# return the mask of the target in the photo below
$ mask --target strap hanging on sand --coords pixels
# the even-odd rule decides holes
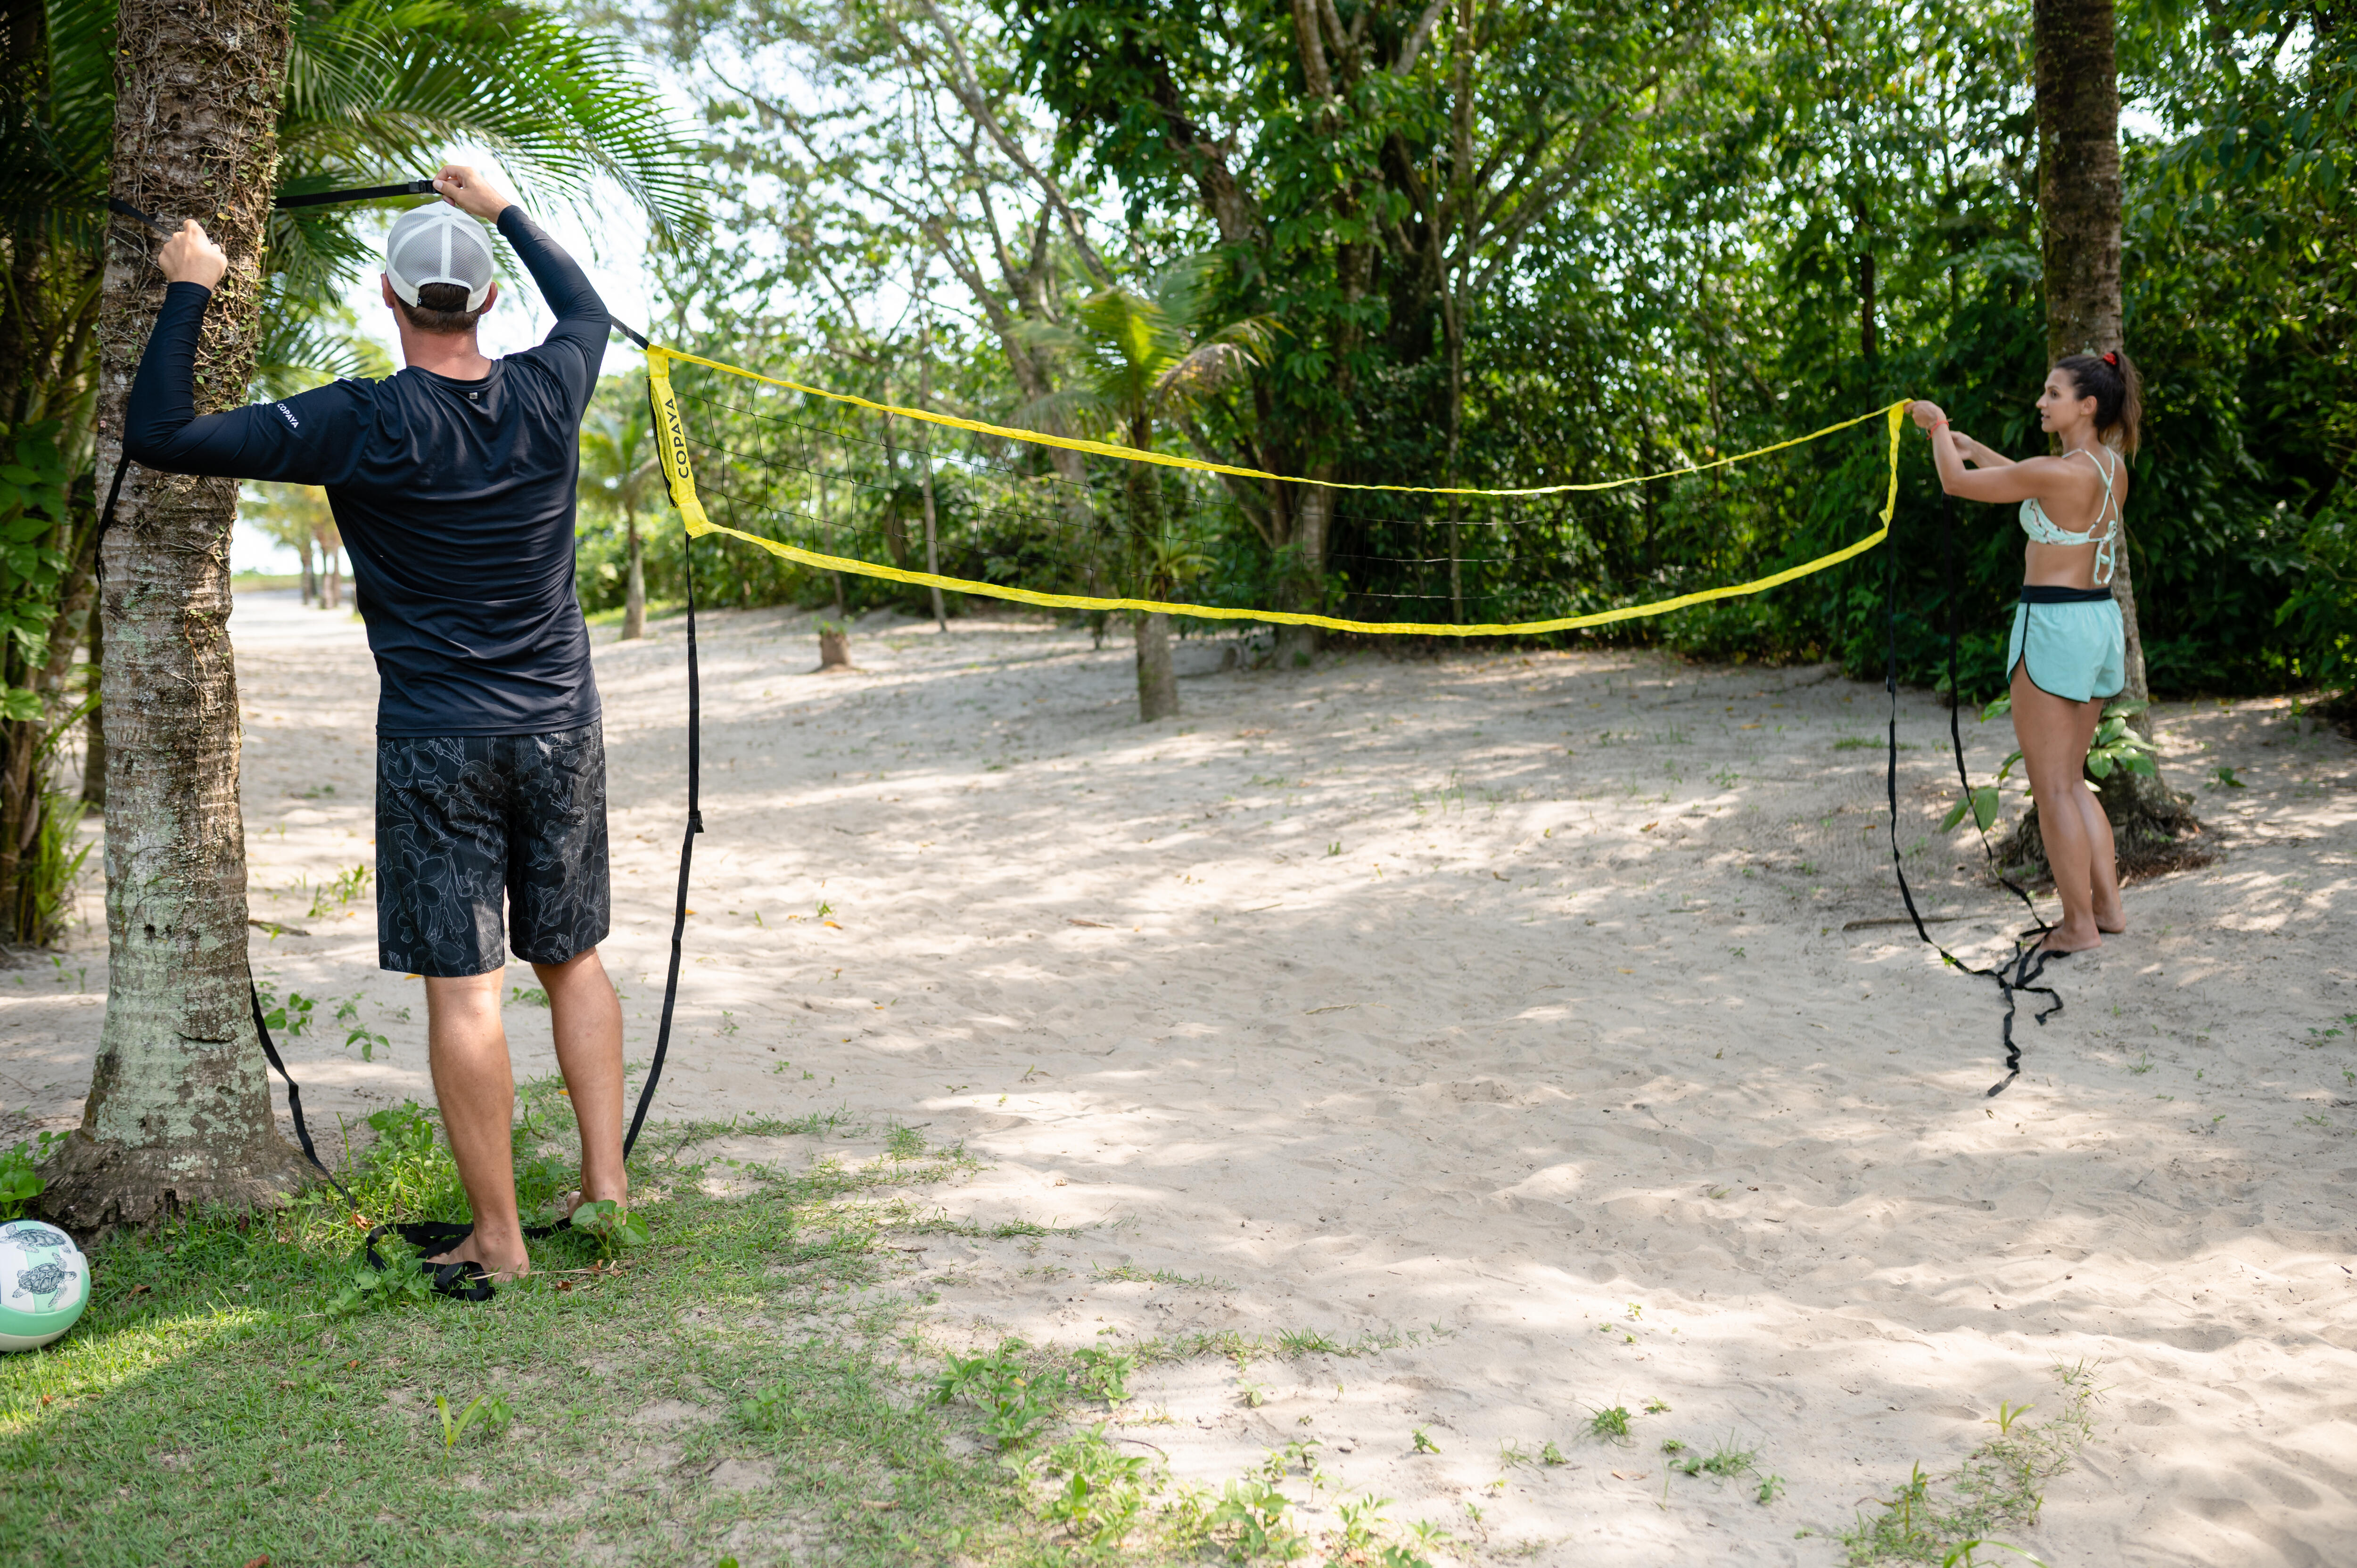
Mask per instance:
[[[1987,1099],[2001,1093],[2020,1073],[2021,1052],[2014,1036],[2018,993],[2027,993],[2050,998],[2050,1004],[2032,1015],[2041,1026],[2063,1007],[2054,989],[2038,983],[2050,960],[2067,956],[2035,944],[2051,927],[2040,917],[2029,895],[2002,873],[1976,811],[1973,814],[1991,871],[2025,905],[2037,929],[2017,938],[2013,956],[1993,968],[1978,968],[1957,958],[1931,936],[1916,906],[1904,872],[1898,835],[1898,710],[1897,581],[1894,558],[1886,558],[1887,661],[1886,689],[1890,703],[1886,777],[1892,860],[1902,900],[1921,940],[1932,947],[1948,965],[1970,974],[1990,978],[1997,984],[2005,1005],[2000,1035],[2006,1050],[2007,1075],[1985,1092]],[[1973,793],[1961,740],[1957,653],[1959,636],[1958,577],[1953,545],[1955,524],[1953,497],[1943,491],[1942,554],[1952,749],[1969,810]]]

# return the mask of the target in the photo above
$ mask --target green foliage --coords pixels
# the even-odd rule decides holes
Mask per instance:
[[[38,1173],[38,1166],[48,1158],[53,1143],[61,1142],[65,1135],[43,1131],[33,1140],[24,1141],[0,1152],[0,1223],[21,1218],[34,1198],[46,1190],[46,1180]]]
[[[1041,1464],[1046,1477],[1060,1481],[1040,1509],[1044,1517],[1061,1527],[1073,1539],[1095,1548],[1117,1547],[1131,1531],[1146,1504],[1143,1481],[1148,1461],[1143,1456],[1123,1455],[1105,1439],[1101,1427],[1052,1447]]]
[[[919,1327],[913,1303],[872,1287],[892,1277],[891,1234],[919,1219],[906,1189],[955,1174],[955,1164],[753,1173],[754,1191],[727,1199],[706,1197],[681,1129],[652,1125],[632,1165],[639,1191],[664,1188],[655,1266],[578,1274],[588,1243],[563,1234],[530,1243],[537,1268],[488,1308],[440,1299],[324,1318],[319,1309],[350,1274],[358,1235],[339,1200],[321,1190],[278,1210],[180,1209],[155,1229],[91,1239],[92,1300],[73,1332],[40,1354],[0,1357],[0,1408],[14,1423],[0,1448],[0,1562],[197,1563],[268,1556],[275,1563],[574,1562],[585,1539],[659,1542],[665,1563],[715,1564],[755,1532],[847,1568],[904,1568],[916,1543],[954,1541],[981,1563],[1033,1563],[1047,1529],[1017,1472],[958,1442],[958,1417],[920,1399],[903,1348]],[[665,1437],[684,1477],[732,1459],[769,1477],[759,1488],[683,1509],[678,1495],[581,1485],[646,1436],[645,1412],[662,1402],[730,1402],[774,1389],[775,1423],[690,1423]],[[384,1518],[442,1519],[476,1470],[494,1502],[457,1538],[430,1530],[389,1533]],[[418,1157],[414,1138],[403,1156],[374,1146],[344,1174],[369,1213],[388,1215],[395,1191],[373,1174]],[[552,1117],[554,1144],[533,1146],[575,1182],[566,1118]],[[498,1441],[495,1400],[511,1413],[512,1438]]]
[[[1976,1549],[2018,1550],[1986,1539],[1997,1529],[2035,1525],[2043,1504],[2043,1484],[2066,1470],[2093,1432],[2093,1404],[2099,1396],[2092,1366],[2083,1363],[2053,1369],[2061,1389],[2049,1420],[2032,1424],[2020,1419],[2029,1407],[2003,1403],[1990,1423],[1999,1428],[1997,1435],[1981,1444],[1953,1471],[1929,1476],[1919,1464],[1871,1517],[1863,1517],[1841,1536],[1849,1563],[1858,1567],[1889,1562],[1956,1564],[1973,1562]]]
[[[263,1011],[263,1022],[272,1032],[274,1039],[291,1041],[301,1037],[309,1026],[317,1000],[292,991],[281,1002],[274,980],[257,978],[253,984]],[[370,1120],[372,1126],[376,1121],[373,1115]]]
[[[983,1431],[1003,1450],[1016,1447],[1034,1436],[1054,1419],[1068,1391],[1068,1378],[1062,1371],[1035,1371],[1023,1341],[1012,1337],[989,1353],[969,1357],[949,1354],[946,1369],[936,1379],[933,1398],[944,1406],[963,1399],[983,1412]]]
[[[1624,1407],[1616,1405],[1597,1410],[1592,1413],[1587,1429],[1590,1435],[1601,1441],[1627,1442],[1631,1435],[1631,1412]]]
[[[1308,1553],[1309,1542],[1290,1526],[1287,1517],[1291,1502],[1276,1486],[1265,1480],[1248,1479],[1228,1482],[1208,1520],[1208,1530],[1224,1544],[1227,1560],[1238,1563],[1264,1561],[1295,1562]]]
[[[1139,1359],[1135,1353],[1085,1347],[1074,1352],[1075,1359],[1082,1366],[1080,1383],[1082,1393],[1110,1405],[1118,1405],[1131,1399],[1125,1380],[1137,1369]]]
[[[571,1218],[573,1229],[597,1240],[601,1256],[609,1259],[617,1257],[625,1250],[646,1246],[652,1237],[644,1216],[612,1200],[586,1200],[576,1207]]]
[[[436,1393],[434,1402],[441,1423],[444,1452],[448,1455],[470,1427],[479,1423],[487,1434],[503,1434],[514,1415],[502,1395],[493,1393],[478,1397],[455,1416],[447,1396]]]
[[[314,918],[328,915],[364,897],[373,874],[371,867],[362,862],[336,874],[316,889],[308,913]]]
[[[326,1316],[335,1321],[364,1313],[425,1305],[432,1299],[431,1283],[421,1265],[421,1253],[390,1233],[377,1241],[378,1255],[386,1266],[380,1270],[362,1259],[354,1262],[340,1288],[330,1296],[323,1309]]]

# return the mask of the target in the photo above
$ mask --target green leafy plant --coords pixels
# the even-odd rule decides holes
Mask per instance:
[[[324,917],[364,896],[372,873],[366,864],[357,864],[326,881],[316,891],[308,912],[311,918]]]
[[[2067,1468],[2094,1429],[2091,1408],[2098,1394],[2092,1364],[2084,1362],[2055,1369],[2061,1392],[2047,1420],[2034,1423],[2021,1419],[2029,1407],[2000,1403],[1998,1417],[1990,1421],[2001,1430],[1969,1454],[1956,1469],[1933,1477],[1918,1466],[1876,1512],[1842,1534],[1852,1564],[1861,1565],[1889,1559],[1924,1563],[1970,1563],[1980,1546],[2018,1552],[1988,1538],[1997,1528],[2034,1525],[2043,1504],[2042,1484]]]
[[[1079,1349],[1074,1353],[1082,1369],[1080,1380],[1082,1392],[1109,1405],[1117,1405],[1132,1398],[1126,1388],[1126,1378],[1137,1369],[1138,1358],[1135,1353],[1120,1352],[1090,1347]]]
[[[1412,1454],[1438,1454],[1441,1450],[1433,1441],[1425,1428],[1417,1427],[1412,1431]]]
[[[1028,1361],[1023,1341],[1012,1337],[989,1353],[970,1357],[949,1354],[947,1369],[936,1377],[934,1399],[943,1405],[963,1399],[982,1411],[984,1432],[1003,1450],[1016,1446],[1035,1435],[1053,1420],[1069,1386],[1063,1372],[1033,1373]]]
[[[2118,772],[2157,776],[2156,746],[2131,728],[2128,720],[2146,710],[2147,703],[2126,699],[2107,703],[2089,746],[2084,773],[2097,787]],[[1994,823],[1999,811],[2002,787],[2024,757],[2018,747],[2004,759],[1994,784],[1972,787],[1943,821],[1942,832],[1953,831],[1969,813],[1983,832]],[[1998,697],[1985,707],[1980,716],[1982,723],[2010,714],[2010,695]]]
[[[1225,1532],[1228,1558],[1237,1563],[1268,1560],[1292,1562],[1307,1554],[1308,1543],[1286,1523],[1290,1502],[1276,1487],[1264,1480],[1229,1481],[1208,1520],[1208,1528],[1215,1533]]]
[[[1664,1455],[1684,1456],[1670,1458],[1668,1468],[1688,1476],[1708,1475],[1720,1478],[1730,1478],[1752,1470],[1757,1457],[1757,1450],[1738,1448],[1731,1438],[1723,1442],[1709,1455],[1703,1455],[1674,1440],[1663,1444]]]
[[[372,1061],[376,1049],[389,1049],[389,1038],[383,1034],[372,1031],[363,1026],[355,1026],[347,1034],[346,1049],[356,1044],[360,1046],[363,1061]]]
[[[1544,1444],[1539,1455],[1540,1464],[1550,1466],[1559,1466],[1567,1463],[1567,1459],[1555,1442],[1551,1440]]]
[[[1049,1497],[1040,1511],[1082,1543],[1102,1549],[1118,1546],[1133,1528],[1146,1503],[1142,1480],[1148,1463],[1143,1456],[1123,1455],[1107,1442],[1101,1428],[1054,1446],[1042,1463],[1045,1474],[1064,1483]]]
[[[587,1200],[576,1207],[572,1215],[572,1228],[597,1240],[601,1257],[610,1259],[618,1256],[623,1250],[646,1245],[651,1237],[644,1217],[612,1199]]]
[[[416,1251],[389,1236],[379,1240],[379,1254],[387,1265],[380,1271],[362,1259],[355,1262],[342,1284],[326,1305],[323,1314],[331,1320],[339,1320],[367,1313],[424,1304],[432,1298],[431,1282],[421,1266]]]
[[[64,1135],[45,1131],[38,1133],[35,1140],[18,1143],[0,1155],[0,1222],[20,1219],[32,1200],[46,1190],[46,1180],[38,1174],[38,1166],[48,1158],[53,1143],[61,1141]]]
[[[263,1020],[275,1037],[290,1040],[299,1038],[309,1026],[317,999],[305,997],[299,993],[290,991],[283,1003],[278,1000],[274,982],[262,980],[255,983],[256,993],[264,1010]]]
[[[1625,1442],[1630,1439],[1631,1415],[1625,1407],[1615,1406],[1595,1410],[1587,1426],[1591,1435],[1600,1441]]]
[[[440,1419],[446,1455],[451,1452],[470,1427],[479,1423],[488,1435],[503,1431],[512,1419],[512,1411],[500,1394],[492,1393],[478,1397],[454,1417],[447,1397],[437,1394],[434,1402]]]
[[[511,987],[510,1004],[546,1008],[550,1006],[550,999],[544,987]]]

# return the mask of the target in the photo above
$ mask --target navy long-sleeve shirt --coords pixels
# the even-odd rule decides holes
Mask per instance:
[[[464,381],[411,367],[381,382],[342,381],[278,402],[196,418],[192,385],[201,318],[211,291],[195,283],[170,284],[129,395],[124,436],[128,458],[163,472],[323,485],[352,564],[357,600],[382,679],[378,733],[396,736],[541,734],[580,727],[600,717],[587,631],[575,593],[575,527],[579,426],[598,378],[610,321],[582,269],[513,204],[497,221],[558,319],[540,347],[493,360],[484,380]]]

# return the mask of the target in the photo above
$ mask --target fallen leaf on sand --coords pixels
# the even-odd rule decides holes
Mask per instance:
[[[897,1506],[896,1502],[888,1500],[862,1499],[862,1506],[869,1509],[878,1511],[888,1511]]]
[[[1105,923],[1074,918],[1068,918],[1068,923],[1076,927],[1083,927],[1098,929],[1116,929]]]
[[[1649,1472],[1624,1473],[1616,1470],[1611,1472],[1612,1477],[1626,1480],[1640,1480],[1647,1478]]]
[[[1654,830],[1659,824],[1658,821],[1641,825],[1640,832],[1650,832]]]
[[[823,921],[823,925],[838,930],[843,929],[838,923],[831,919]]]

